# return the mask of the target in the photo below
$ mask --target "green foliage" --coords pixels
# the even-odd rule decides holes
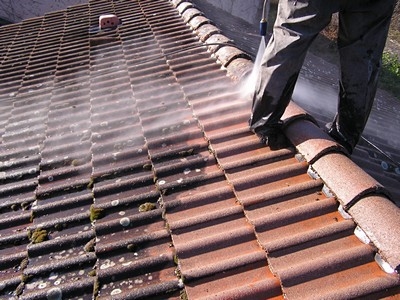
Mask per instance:
[[[382,58],[382,68],[380,76],[380,87],[392,93],[394,96],[399,97],[400,95],[400,84],[399,86],[400,78],[400,61],[397,55],[393,54],[389,52],[384,52]]]

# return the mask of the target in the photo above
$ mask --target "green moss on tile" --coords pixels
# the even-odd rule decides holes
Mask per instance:
[[[58,231],[62,231],[65,227],[63,226],[67,224],[60,224],[58,223],[54,225],[54,229]]]
[[[25,258],[21,261],[19,266],[19,270],[24,270],[27,266],[29,262],[29,260],[27,257]]]
[[[103,217],[104,217],[105,213],[103,208],[97,208],[93,205],[91,205],[90,208],[90,221],[92,222]]]
[[[143,169],[145,170],[149,170],[149,171],[153,169],[151,168],[153,168],[151,163],[147,163],[143,165]]]
[[[139,212],[145,212],[150,211],[156,209],[156,204],[154,203],[147,202],[142,204],[139,207]]]
[[[181,150],[178,154],[183,157],[185,157],[190,156],[194,154],[194,149],[187,149],[189,150],[182,151]]]
[[[98,277],[96,277],[94,282],[93,291],[93,295],[94,299],[97,299],[99,293],[100,287],[100,283]]]
[[[182,289],[180,292],[180,300],[188,300],[188,297],[185,289]]]
[[[21,208],[24,210],[28,210],[31,206],[31,202],[26,201],[21,203]]]
[[[87,189],[92,189],[94,185],[94,178],[92,178],[88,181],[90,182],[87,184]]]
[[[90,241],[85,244],[84,249],[85,252],[93,252],[95,251],[96,239],[97,238],[94,238],[90,240]]]
[[[47,230],[39,228],[38,228],[31,232],[30,236],[30,240],[33,244],[37,244],[42,242],[48,239],[48,234]]]
[[[21,282],[16,288],[13,293],[14,296],[19,297],[22,293],[25,287],[25,283],[23,282]]]
[[[32,279],[33,277],[33,275],[29,274],[24,274],[24,272],[21,276],[21,280],[24,284],[25,283]]]
[[[179,261],[177,254],[176,253],[173,257],[173,262],[174,260],[175,265],[178,265]]]

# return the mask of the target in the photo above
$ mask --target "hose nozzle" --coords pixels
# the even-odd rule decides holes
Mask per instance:
[[[261,18],[260,25],[260,35],[265,37],[267,33],[267,21],[264,17],[262,20]]]

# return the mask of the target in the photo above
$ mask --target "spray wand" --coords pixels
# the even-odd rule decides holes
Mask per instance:
[[[268,22],[267,21],[269,12],[270,4],[270,0],[264,0],[263,6],[262,17],[262,18],[260,22],[260,35],[264,37],[265,37],[267,32],[267,28]]]

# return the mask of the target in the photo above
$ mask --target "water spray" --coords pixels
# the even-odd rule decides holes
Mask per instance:
[[[266,36],[267,32],[268,19],[270,4],[270,0],[264,0],[263,6],[262,17],[260,23],[260,35],[264,37]]]

